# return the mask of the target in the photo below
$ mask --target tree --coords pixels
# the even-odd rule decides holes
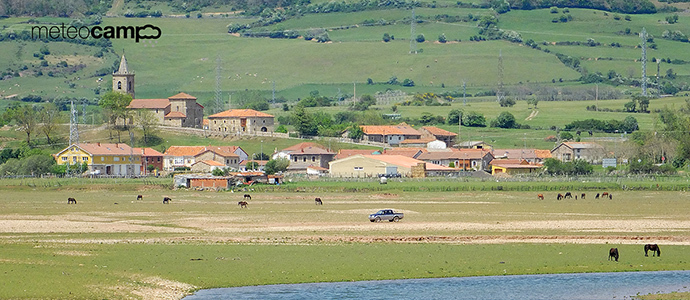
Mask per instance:
[[[478,113],[473,111],[470,111],[463,115],[462,119],[462,123],[464,126],[471,127],[485,127],[486,125],[486,120],[484,116],[484,115]]]
[[[289,166],[290,162],[287,158],[275,158],[277,159],[272,159],[267,162],[264,168],[264,172],[269,175],[270,175],[274,174],[278,172],[282,172],[286,171],[288,166]]]
[[[31,146],[31,135],[37,130],[38,126],[38,114],[33,105],[27,104],[23,104],[8,108],[5,113],[4,118],[13,122],[19,127],[19,130],[23,131],[26,135],[26,139],[27,145]]]
[[[102,108],[106,119],[111,128],[115,128],[117,126],[118,120],[122,119],[124,125],[123,128],[127,129],[127,120],[129,117],[129,113],[126,107],[131,103],[132,99],[131,95],[128,94],[115,92],[111,91],[103,95],[103,96],[99,102],[99,106]],[[120,132],[118,129],[118,142],[121,142],[120,137]]]
[[[303,106],[299,105],[295,105],[292,114],[292,116],[296,123],[294,124],[297,131],[300,135],[305,136],[316,136],[318,133],[318,127],[312,115],[307,112]]]
[[[270,159],[270,156],[264,153],[255,153],[252,158],[253,160],[257,160],[266,161]]]
[[[154,113],[149,110],[143,109],[137,111],[134,117],[135,124],[139,125],[142,131],[144,145],[148,145],[156,135],[158,124],[159,126],[158,120]]]
[[[364,133],[361,127],[357,125],[353,125],[351,129],[349,130],[348,135],[348,136],[350,139],[359,140],[363,137]]]
[[[260,164],[259,163],[254,161],[249,161],[251,162],[247,162],[246,166],[246,170],[258,170],[260,166]]]
[[[54,103],[46,103],[43,107],[39,112],[40,123],[40,130],[46,137],[48,146],[52,144],[51,136],[56,132],[59,127],[59,124],[62,118],[61,119],[60,113],[57,107]]]
[[[425,36],[423,34],[419,34],[418,36],[417,34],[416,41],[416,42],[421,43],[425,42]]]
[[[376,101],[375,97],[371,96],[372,95],[364,94],[358,101],[356,100],[352,107],[353,110],[358,111],[364,111],[368,109],[371,105],[375,105]]]
[[[463,113],[462,110],[454,109],[450,111],[448,116],[447,119],[447,124],[450,125],[457,125],[460,121],[462,118]]]
[[[511,107],[515,105],[515,100],[507,97],[504,97],[500,100],[499,105],[502,107]]]
[[[515,128],[519,128],[520,126],[516,121],[514,115],[509,112],[505,111],[501,112],[497,118],[491,122],[491,127],[505,128],[508,129]]]
[[[391,39],[390,35],[388,33],[384,33],[383,36],[383,41],[385,42],[389,42]]]
[[[447,41],[447,39],[444,33],[443,33],[439,35],[438,40],[441,43],[446,43]]]

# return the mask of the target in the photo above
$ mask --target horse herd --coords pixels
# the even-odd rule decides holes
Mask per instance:
[[[244,200],[237,202],[241,209],[242,208],[247,208],[249,203],[245,200],[251,200],[251,195],[249,194],[244,194],[243,199]],[[67,204],[77,204],[76,198],[70,197],[69,196]],[[164,197],[162,203],[164,204],[168,204],[173,200],[169,197]],[[317,197],[316,199],[315,197],[315,204],[318,205],[323,205],[323,200],[322,202],[321,198]],[[143,200],[143,195],[137,195],[137,200]]]
[[[573,195],[571,192],[567,192],[564,194],[558,193],[556,197],[557,200],[569,199],[573,199]],[[612,193],[604,192],[602,194],[598,193],[595,195],[595,199],[606,198],[613,199]],[[580,198],[580,199],[585,200],[586,198],[586,193],[581,193]],[[537,197],[540,200],[544,200],[544,195],[542,194],[538,194]],[[574,196],[575,200],[579,199],[577,195]]]
[[[646,244],[644,247],[645,256],[647,257],[648,255],[648,251],[652,251],[653,255],[659,257],[661,253],[659,246],[656,244]],[[608,260],[614,260],[617,262],[619,258],[619,252],[618,248],[610,248],[609,252],[609,256]]]

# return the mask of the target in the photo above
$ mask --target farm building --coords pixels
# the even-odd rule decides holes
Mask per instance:
[[[593,164],[597,164],[601,162],[605,155],[605,149],[599,144],[588,142],[563,142],[554,148],[551,152],[552,157],[563,162],[569,162],[577,159],[581,159]]]
[[[132,111],[148,111],[154,116],[160,125],[179,127],[202,128],[203,112],[204,107],[196,102],[197,98],[185,93],[179,93],[166,99],[133,99],[127,108]],[[132,124],[131,118],[129,123]]]
[[[496,159],[491,162],[491,175],[504,174],[514,175],[517,174],[527,174],[531,173],[538,172],[542,165],[530,163],[526,160]]]
[[[418,130],[421,134],[422,139],[429,139],[438,140],[444,142],[448,148],[452,147],[454,145],[457,138],[458,134],[456,133],[441,129],[437,127],[431,126],[425,126]]]
[[[421,133],[405,123],[402,123],[398,125],[373,125],[361,126],[363,133],[363,139],[367,141],[374,142],[383,143],[395,146],[399,145],[403,141],[407,139],[421,139]]]
[[[525,160],[531,163],[543,163],[544,159],[551,158],[551,153],[549,150],[527,149],[493,149],[492,152],[493,156],[497,159]]]
[[[58,165],[63,165],[67,164],[79,167],[83,162],[87,164],[88,171],[91,175],[98,176],[120,176],[124,177],[133,176],[139,176],[141,173],[141,153],[136,151],[127,144],[119,143],[82,143],[71,145],[54,155]]]
[[[225,133],[246,133],[269,132],[274,132],[274,116],[269,114],[250,109],[232,109],[208,116],[209,123],[208,127],[210,131]]]
[[[398,155],[355,155],[342,159],[333,161],[329,163],[330,166],[329,171],[332,177],[376,177],[380,175],[387,175],[413,177],[426,177],[428,172],[453,172],[457,170],[429,163],[409,157]]]
[[[205,160],[212,160],[223,164],[223,168],[238,169],[241,161],[247,159],[248,155],[241,147],[235,146],[172,146],[168,148],[164,154],[163,168],[168,171],[172,171],[176,168],[191,168],[195,162]]]
[[[450,166],[452,162],[453,168],[464,170],[470,170],[489,171],[489,164],[494,158],[491,152],[480,149],[455,149],[451,150],[449,149],[445,151],[430,151],[423,153],[417,157],[417,159],[434,164],[445,166]]]
[[[200,160],[202,161],[198,161],[191,165],[191,171],[194,172],[210,173],[214,171],[216,169],[222,169],[226,166],[225,165],[219,162],[212,160]]]

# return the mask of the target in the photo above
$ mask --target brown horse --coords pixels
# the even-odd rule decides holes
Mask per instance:
[[[69,197],[68,200],[68,204],[73,204],[71,203],[76,204],[77,204],[77,200],[76,202],[75,198]]]
[[[323,203],[321,199],[322,198],[317,198],[319,197],[315,198],[315,205],[323,205]]]
[[[248,202],[244,201],[239,201],[238,204],[240,207],[241,208],[247,208],[248,206]]]
[[[244,194],[243,199],[247,200],[245,199],[251,200],[251,195],[249,194]]]
[[[608,192],[604,192],[600,195],[603,197],[606,197],[610,194]]]
[[[163,204],[169,204],[169,203],[172,199],[168,197],[164,197],[163,200]]]
[[[619,253],[617,248],[611,248],[609,252],[609,256],[608,260],[616,259],[614,260],[617,262],[619,258]]]
[[[538,194],[537,196],[539,200],[544,200],[544,198],[543,194]]]
[[[648,256],[648,251],[652,251],[653,252],[653,256],[660,256],[661,251],[657,244],[647,244],[644,246],[645,256]]]
[[[143,200],[143,195],[138,195],[137,198],[137,200]]]

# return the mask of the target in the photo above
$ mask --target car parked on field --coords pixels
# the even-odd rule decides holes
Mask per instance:
[[[378,222],[386,220],[390,222],[396,222],[403,218],[405,214],[401,213],[397,213],[395,212],[391,209],[382,209],[384,210],[379,210],[378,212],[369,215],[369,220],[372,222]]]

